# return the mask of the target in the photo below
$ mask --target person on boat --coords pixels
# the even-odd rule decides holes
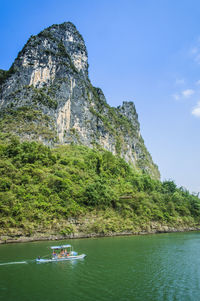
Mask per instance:
[[[56,253],[54,249],[53,252],[53,254],[52,254],[54,258],[56,257]]]
[[[61,256],[64,256],[65,254],[64,250],[62,249],[60,253]]]

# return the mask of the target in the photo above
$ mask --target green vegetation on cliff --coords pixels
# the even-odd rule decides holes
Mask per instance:
[[[29,140],[38,140],[42,138],[50,143],[56,142],[57,135],[50,116],[42,114],[42,112],[33,108],[26,106],[15,108],[16,109],[11,108],[1,109],[0,114],[0,131],[5,137],[9,137],[13,135],[17,135],[20,137],[22,136],[27,138],[27,136]]]
[[[198,224],[200,217],[200,199],[183,188],[177,188],[173,181],[161,182],[152,178],[147,174],[136,171],[122,159],[114,156],[109,152],[104,150],[90,149],[84,146],[70,145],[51,149],[41,144],[34,142],[20,142],[15,138],[8,141],[2,136],[0,142],[0,226],[1,235],[32,235],[37,231],[44,232],[49,230],[65,234],[80,232],[90,233],[131,232],[149,230],[153,225],[182,226],[186,225],[191,226]]]

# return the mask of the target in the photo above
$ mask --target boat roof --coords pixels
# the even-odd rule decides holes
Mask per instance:
[[[50,248],[54,250],[59,249],[61,249],[71,247],[71,245],[69,244],[65,245],[57,246],[51,246]]]

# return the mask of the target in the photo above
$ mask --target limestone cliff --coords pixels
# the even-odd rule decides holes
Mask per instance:
[[[133,102],[123,102],[122,106],[115,108],[108,105],[101,89],[93,87],[88,77],[88,59],[87,52],[83,38],[72,23],[68,22],[58,25],[53,25],[36,35],[30,38],[8,71],[0,70],[0,132],[17,134],[22,139],[39,140],[46,144],[50,145],[74,143],[83,144],[89,147],[102,147],[123,158],[137,167],[151,174],[154,178],[159,178],[159,172],[145,146],[141,136],[137,113]]]

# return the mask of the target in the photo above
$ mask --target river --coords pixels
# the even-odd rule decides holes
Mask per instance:
[[[192,232],[188,233],[178,233],[138,236],[101,238],[93,239],[82,239],[62,241],[40,242],[0,245],[0,300],[9,301],[55,301],[59,300],[82,301],[96,300],[145,301],[168,300],[193,301],[200,300],[200,232]],[[76,251],[87,254],[85,259],[72,262],[62,262],[37,264],[32,260],[38,256],[44,256],[50,253],[48,248],[52,245],[64,244],[62,243],[71,243]]]

